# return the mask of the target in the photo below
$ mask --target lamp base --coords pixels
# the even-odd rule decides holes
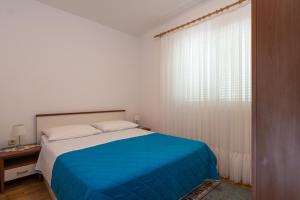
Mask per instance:
[[[14,148],[16,148],[16,150],[24,150],[25,148],[26,147],[22,145],[18,145]]]

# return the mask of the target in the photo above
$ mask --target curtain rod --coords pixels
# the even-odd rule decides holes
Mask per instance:
[[[178,26],[170,29],[166,31],[160,33],[154,36],[154,38],[160,38],[171,32],[177,31],[177,30],[191,26],[191,25],[199,22],[203,20],[212,16],[217,15],[231,8],[241,4],[249,0],[240,0],[236,2],[228,5],[219,9],[216,10],[203,16],[199,17],[196,19],[192,20],[188,22]]]

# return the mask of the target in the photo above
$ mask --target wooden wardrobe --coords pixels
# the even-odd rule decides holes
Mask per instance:
[[[252,0],[252,6],[253,68],[253,112],[252,131],[253,171],[252,175],[253,191],[253,199],[258,200],[300,200],[300,0]]]

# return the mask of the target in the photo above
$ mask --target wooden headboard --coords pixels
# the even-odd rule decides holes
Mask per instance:
[[[84,112],[62,113],[41,114],[37,114],[36,117],[36,130],[37,142],[39,145],[41,139],[42,131],[48,128],[59,126],[69,125],[76,124],[90,124],[96,122],[110,120],[124,120],[125,118],[125,110],[109,110],[105,111],[98,111]]]

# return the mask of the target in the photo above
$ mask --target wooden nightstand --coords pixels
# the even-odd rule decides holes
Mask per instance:
[[[151,131],[151,128],[146,127],[142,126],[138,126],[137,128],[143,129],[149,131]]]
[[[36,173],[35,168],[36,163],[40,152],[41,148],[40,146],[36,146],[28,149],[8,152],[0,152],[0,193],[4,192],[4,184],[7,180],[8,181],[23,177],[34,174]]]

